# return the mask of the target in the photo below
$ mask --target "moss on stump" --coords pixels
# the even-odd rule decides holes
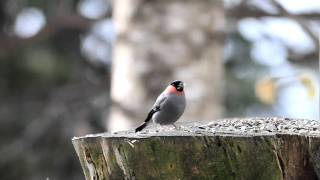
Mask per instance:
[[[248,118],[246,119],[227,119],[217,120],[207,124],[180,124],[180,129],[161,129],[154,127],[137,134],[132,131],[128,131],[111,134],[107,133],[76,137],[72,140],[87,180],[118,179],[172,179],[241,179],[245,180],[256,179],[276,180],[281,179],[320,179],[320,128],[319,121],[290,119],[268,118]]]

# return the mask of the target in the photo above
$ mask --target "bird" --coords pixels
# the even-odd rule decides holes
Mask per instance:
[[[141,131],[149,124],[151,119],[152,119],[154,123],[162,125],[170,125],[170,124],[176,127],[174,123],[179,119],[184,112],[186,105],[186,100],[184,91],[185,83],[179,80],[174,80],[176,81],[171,82],[166,88],[158,97],[155,102],[148,114],[146,119],[145,120],[140,126],[135,129],[135,133]]]

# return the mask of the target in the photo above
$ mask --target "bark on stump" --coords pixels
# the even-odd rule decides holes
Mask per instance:
[[[268,180],[273,179],[309,179],[320,179],[320,128],[319,121],[311,120],[271,118],[249,118],[245,119],[227,119],[217,120],[208,124],[180,124],[181,128],[177,130],[170,127],[163,129],[152,127],[138,134],[131,131],[90,135],[82,137],[76,137],[72,140],[87,180],[100,179],[221,179],[264,179]]]

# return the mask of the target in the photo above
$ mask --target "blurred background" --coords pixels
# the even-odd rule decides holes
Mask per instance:
[[[188,27],[183,30],[180,20],[185,17],[196,16],[206,4],[210,5],[211,1],[202,1],[202,6],[195,0],[185,6],[181,3],[171,3],[174,5],[160,5],[170,2],[182,2],[182,0],[159,1],[155,0],[144,0],[133,2],[126,0],[113,1],[109,0],[0,0],[0,175],[0,179],[69,179],[84,179],[80,165],[71,143],[71,137],[92,133],[105,132],[108,128],[109,115],[112,110],[111,104],[116,105],[113,96],[117,97],[116,93],[111,93],[112,85],[117,88],[112,91],[124,90],[137,81],[121,80],[121,72],[127,72],[129,67],[139,70],[131,71],[128,76],[154,71],[162,57],[174,61],[170,54],[176,54],[182,59],[201,57],[202,51],[186,51],[184,47],[191,41],[189,49],[205,49],[221,56],[209,56],[205,58],[210,65],[206,72],[214,68],[213,77],[217,73],[218,79],[208,78],[208,81],[189,80],[188,86],[193,87],[193,82],[213,82],[215,89],[217,95],[215,105],[219,111],[211,117],[279,116],[314,119],[319,119],[319,60],[320,0],[228,0],[220,1],[214,9],[206,9],[215,21],[204,21],[205,26],[195,23],[193,28],[200,32],[192,35],[186,34],[180,37],[179,32],[189,32]],[[135,94],[145,94],[151,92],[148,98],[153,101],[169,79],[153,76],[145,80],[152,85],[144,91],[134,87]],[[179,36],[179,41],[186,45],[175,47],[172,41],[173,49],[167,48],[154,39],[161,35],[162,27],[174,29],[176,33],[170,34],[170,38]],[[192,61],[181,61],[179,65],[174,64],[175,68],[183,64],[183,72],[171,77],[189,77],[192,71]],[[139,51],[139,58],[129,63],[121,46],[125,46],[133,51]],[[147,112],[151,103],[142,96],[137,104]],[[153,52],[152,56],[141,56],[145,51],[149,52],[146,46],[155,47],[158,51]],[[207,86],[199,83],[200,90],[187,92],[187,96],[193,97]],[[160,63],[162,70],[156,71],[156,75],[170,73]],[[136,42],[144,42],[143,48],[137,49]],[[210,57],[215,59],[216,66],[211,66]],[[128,32],[121,31],[124,25]],[[158,19],[153,21],[146,20],[147,18]],[[162,14],[167,14],[164,21]]]

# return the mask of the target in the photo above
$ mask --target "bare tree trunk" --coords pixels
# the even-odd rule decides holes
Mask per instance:
[[[182,119],[184,121],[198,120],[203,121],[215,118],[220,116],[222,112],[222,76],[223,72],[222,61],[222,53],[224,34],[224,14],[223,5],[221,0],[204,0],[200,1],[192,0],[169,0],[165,1],[157,0],[152,1],[140,0],[116,0],[114,6],[114,20],[118,37],[115,44],[114,49],[111,96],[113,104],[109,121],[107,126],[110,131],[122,130],[130,128],[142,122],[156,98],[170,81],[178,79],[186,82],[187,109]]]

